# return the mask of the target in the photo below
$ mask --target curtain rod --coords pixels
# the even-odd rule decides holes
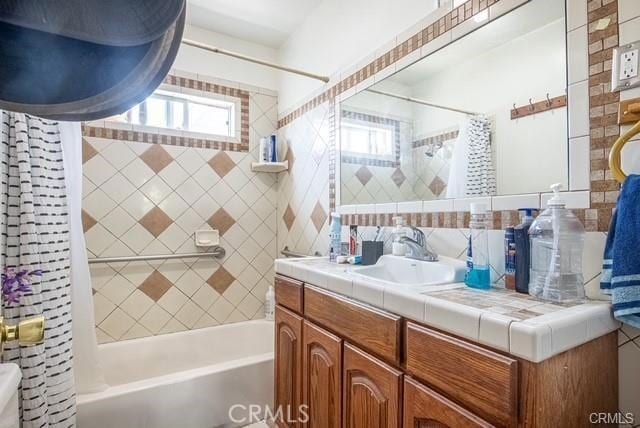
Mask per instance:
[[[369,92],[390,97],[415,103],[431,107],[442,109],[464,114],[471,115],[479,115],[480,113],[468,111],[460,109],[444,106],[432,103],[422,100],[409,97],[386,92],[373,89],[365,89]]]
[[[329,81],[329,77],[315,74],[304,71],[291,68],[255,58],[234,52],[212,46],[196,41],[188,39],[182,39],[182,43],[186,45],[205,50],[210,52],[224,55],[254,63],[303,76],[325,82],[325,83]]]

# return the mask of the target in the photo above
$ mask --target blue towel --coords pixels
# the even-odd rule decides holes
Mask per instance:
[[[640,329],[640,179],[640,175],[630,175],[625,181],[612,219],[604,253],[603,272],[600,285],[602,292],[611,295],[615,319]]]

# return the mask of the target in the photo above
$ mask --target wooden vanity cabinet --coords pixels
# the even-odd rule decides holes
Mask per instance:
[[[341,400],[342,378],[342,340],[338,337],[307,321],[304,320],[303,335],[304,350],[302,383],[303,389],[303,402],[307,407],[308,420],[304,426],[312,428],[339,428],[341,424],[341,414],[342,404]]]
[[[618,400],[616,331],[536,364],[468,341],[320,288],[279,276],[276,280],[276,301],[275,404],[297,421],[279,421],[278,427],[351,428],[400,428],[514,427],[533,428],[588,426],[590,413],[616,413]]]
[[[388,365],[350,344],[344,344],[343,395],[343,428],[398,428],[402,426],[401,418],[402,400],[402,372]]]
[[[299,427],[299,407],[302,402],[302,370],[303,360],[302,356],[303,318],[278,305],[275,311],[275,349],[276,357],[274,363],[274,400],[281,410],[278,418],[275,422],[278,427]]]

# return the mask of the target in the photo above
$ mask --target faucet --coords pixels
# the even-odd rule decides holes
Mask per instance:
[[[438,255],[429,249],[426,240],[424,233],[419,229],[412,226],[408,226],[413,233],[413,238],[405,236],[401,237],[399,241],[406,245],[409,251],[405,257],[418,260],[434,262],[438,261]]]

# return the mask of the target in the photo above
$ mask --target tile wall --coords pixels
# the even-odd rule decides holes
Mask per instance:
[[[273,261],[277,256],[276,233],[277,176],[273,174],[251,172],[250,164],[257,159],[258,137],[275,133],[277,118],[277,94],[271,91],[174,71],[173,85],[184,85],[197,95],[206,95],[207,89],[213,87],[232,96],[247,94],[246,141],[244,125],[241,144],[236,144],[158,134],[144,136],[134,128],[119,123],[114,130],[109,124],[95,123],[85,126],[83,145],[84,178],[83,219],[89,257],[115,257],[139,255],[186,253],[200,251],[194,244],[194,231],[201,229],[219,229],[226,256],[221,260],[210,258],[181,259],[152,262],[90,264],[98,338],[101,343],[179,331],[263,317],[263,302],[267,288],[273,281]]]

